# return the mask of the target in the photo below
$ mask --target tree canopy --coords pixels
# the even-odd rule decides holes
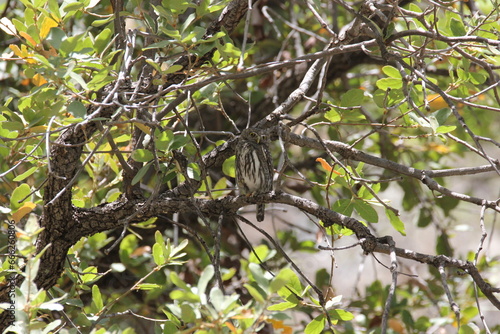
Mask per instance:
[[[136,0],[8,0],[0,5],[0,69],[0,210],[0,331],[19,333],[413,333],[452,331],[463,333],[490,333],[499,331],[500,287],[497,215],[500,211],[500,91],[499,5],[491,0],[448,1],[434,0],[373,1],[315,0],[150,1]],[[241,131],[250,126],[260,128],[269,136],[275,172],[273,192],[239,196],[235,183],[235,151]],[[255,223],[255,204],[266,203],[266,220]],[[354,292],[339,284],[339,271],[350,278]],[[360,260],[358,267],[339,265],[347,255]],[[375,275],[368,274],[365,259],[373,263]]]

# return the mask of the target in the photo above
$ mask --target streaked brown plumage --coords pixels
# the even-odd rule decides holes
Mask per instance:
[[[272,160],[269,148],[269,141],[264,131],[257,128],[249,128],[242,131],[236,149],[236,176],[237,184],[241,194],[252,195],[266,193],[272,191],[274,169],[272,164]],[[264,204],[257,204],[257,221],[261,222],[264,218]]]

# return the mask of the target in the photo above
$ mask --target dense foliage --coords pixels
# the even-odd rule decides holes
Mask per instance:
[[[429,333],[498,333],[499,258],[497,217],[500,182],[500,92],[499,4],[489,0],[456,1],[422,0],[344,2],[340,0],[249,1],[37,0],[6,1],[0,5],[0,105],[0,230],[0,329],[18,333]],[[275,172],[274,192],[240,197],[235,189],[234,153],[240,131],[249,125],[265,129],[271,138]],[[267,203],[266,221],[255,225],[255,203]],[[355,292],[338,283],[339,274],[349,277]],[[364,267],[365,259],[373,261],[375,274]],[[346,256],[360,266],[344,266]]]

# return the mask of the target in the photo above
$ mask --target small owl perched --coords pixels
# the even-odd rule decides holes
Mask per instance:
[[[242,131],[236,149],[236,181],[241,194],[252,195],[266,193],[272,191],[274,170],[271,156],[269,148],[269,141],[264,131],[257,128],[249,128]],[[264,204],[257,204],[257,221],[261,222],[264,218]]]

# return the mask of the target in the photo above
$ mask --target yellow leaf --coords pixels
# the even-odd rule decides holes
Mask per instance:
[[[56,21],[49,17],[44,17],[42,21],[42,23],[40,31],[40,37],[41,39],[45,39],[49,33],[51,28],[53,27],[57,27],[58,25],[58,23]]]
[[[9,47],[14,53],[17,56],[22,58],[23,55],[22,52],[17,45],[13,44],[10,44]]]
[[[40,86],[48,82],[47,81],[42,75],[38,74],[35,74],[32,80],[33,82],[36,86]]]
[[[134,123],[135,127],[136,126],[145,133],[150,135],[151,133],[151,129],[145,125],[141,123],[135,122]]]
[[[284,334],[292,334],[293,332],[292,327],[288,326],[283,323],[283,321],[279,320],[272,319],[268,319],[267,322],[271,323],[274,329],[281,330],[281,333]]]
[[[28,63],[33,64],[37,61],[32,58],[34,54],[33,53],[28,51],[26,45],[21,45],[21,50],[17,45],[11,44],[10,43],[9,47],[14,53],[17,56],[21,58]]]
[[[427,96],[427,100],[430,107],[431,111],[434,111],[445,108],[448,108],[449,106],[442,96],[438,94],[432,94]]]
[[[45,125],[41,125],[39,126],[35,126],[30,128],[29,131],[32,133],[45,133],[47,129],[47,126]]]
[[[431,142],[431,143],[428,144],[428,150],[431,150],[441,154],[446,154],[450,152],[450,150],[447,146]]]
[[[23,217],[31,212],[36,206],[37,205],[31,202],[26,202],[17,210],[12,215],[12,217],[15,222],[19,222]]]
[[[36,41],[28,34],[25,32],[22,31],[18,34],[23,37],[34,47],[37,45]]]
[[[225,322],[225,325],[230,329],[232,333],[237,334],[241,332],[234,326],[234,325],[229,322]]]

